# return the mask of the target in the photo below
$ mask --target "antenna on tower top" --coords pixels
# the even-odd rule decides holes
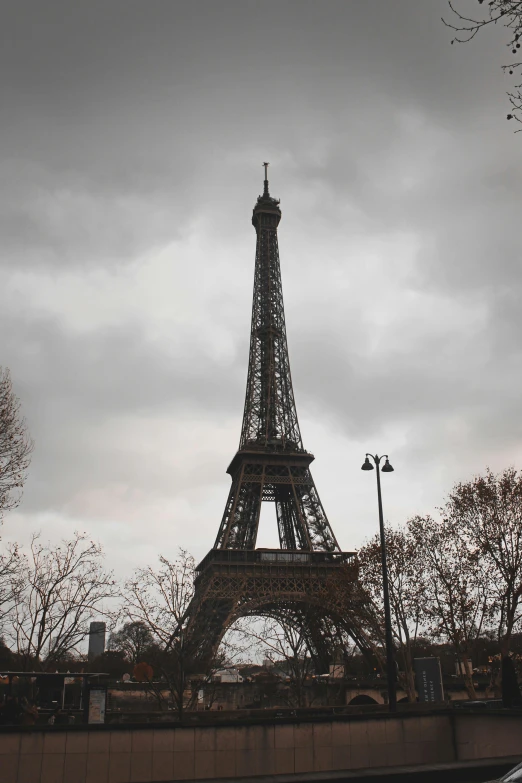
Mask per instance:
[[[264,191],[263,195],[265,196],[269,196],[268,183],[268,173],[267,171],[270,164],[267,162],[265,162],[261,165],[264,167],[265,171],[264,187]]]

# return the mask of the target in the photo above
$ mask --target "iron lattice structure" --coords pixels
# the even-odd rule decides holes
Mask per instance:
[[[195,593],[189,612],[187,631],[192,657],[204,668],[209,664],[226,630],[238,619],[250,616],[271,617],[282,623],[291,623],[302,631],[318,672],[327,672],[335,650],[348,634],[364,654],[372,651],[371,639],[380,633],[372,609],[358,583],[356,566],[352,561],[353,553],[295,552],[280,550],[220,550],[212,549],[198,566]]]
[[[339,547],[324,511],[309,468],[314,457],[304,450],[296,411],[288,353],[277,232],[281,214],[278,201],[270,196],[266,177],[263,191],[254,208],[252,220],[257,236],[249,362],[245,403],[239,450],[228,469],[232,477],[232,484],[215,545],[215,549],[254,549],[256,542],[262,501],[275,502],[280,544],[282,549],[339,552]]]
[[[239,449],[228,468],[232,484],[214,547],[198,567],[195,594],[189,610],[188,630],[195,656],[203,665],[217,648],[225,631],[239,617],[251,615],[269,616],[301,626],[319,670],[327,670],[335,640],[346,631],[362,649],[368,648],[366,630],[373,622],[358,587],[352,560],[354,553],[341,551],[323,508],[310,471],[313,456],[304,449],[296,411],[288,353],[277,232],[281,216],[279,201],[270,196],[265,164],[264,190],[254,207],[252,220],[257,236],[250,347],[246,394]],[[262,501],[274,502],[276,510],[280,550],[255,550]]]

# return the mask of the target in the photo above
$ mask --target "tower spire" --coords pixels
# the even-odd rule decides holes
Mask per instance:
[[[264,187],[263,196],[265,197],[269,197],[269,193],[268,174],[268,166],[271,165],[267,162],[265,162],[262,164],[265,170]]]

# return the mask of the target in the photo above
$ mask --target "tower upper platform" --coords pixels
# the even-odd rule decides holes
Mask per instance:
[[[267,174],[268,163],[264,163],[265,171],[264,189],[263,194],[258,197],[256,204],[253,210],[252,222],[257,231],[260,227],[273,228],[277,228],[281,218],[281,211],[279,205],[280,201],[270,196]]]

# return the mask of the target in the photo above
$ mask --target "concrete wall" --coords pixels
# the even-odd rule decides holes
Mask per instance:
[[[455,739],[458,750],[458,760],[472,760],[478,758],[488,758],[498,757],[501,753],[506,756],[522,754],[522,714],[518,717],[512,717],[501,715],[481,715],[479,720],[475,720],[477,716],[461,714],[455,724]]]
[[[36,728],[26,730],[2,729],[0,735],[0,780],[4,783],[122,783],[291,773],[444,762],[456,760],[522,755],[522,714],[463,714],[445,712],[436,714],[411,714],[394,717],[357,715],[334,720],[240,726],[215,726],[191,728],[152,727],[130,728],[93,727],[89,729],[60,727]]]

